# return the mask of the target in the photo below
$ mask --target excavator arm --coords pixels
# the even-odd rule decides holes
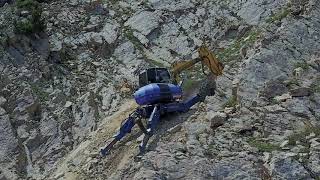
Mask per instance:
[[[213,75],[218,76],[222,75],[224,67],[223,65],[215,56],[206,46],[202,46],[198,49],[199,57],[191,60],[181,61],[176,62],[172,64],[171,69],[171,74],[175,82],[179,81],[178,80],[178,77],[181,72],[190,68],[194,66],[196,63],[201,62],[203,66],[204,65],[207,66],[210,71]]]

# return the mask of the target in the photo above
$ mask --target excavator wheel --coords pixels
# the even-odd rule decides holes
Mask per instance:
[[[198,95],[200,96],[200,101],[203,102],[205,100],[206,96],[214,96],[215,94],[216,84],[214,76],[211,74],[202,82],[201,82],[199,91]]]

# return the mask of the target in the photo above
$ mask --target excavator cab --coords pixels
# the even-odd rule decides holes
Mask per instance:
[[[168,69],[164,68],[150,68],[143,71],[139,74],[139,87],[142,87],[152,83],[171,83],[171,77],[169,72]]]

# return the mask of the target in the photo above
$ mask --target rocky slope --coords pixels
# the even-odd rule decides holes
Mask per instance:
[[[320,175],[320,53],[320,19],[320,4],[318,0],[274,0],[214,1],[190,0],[172,1],[168,0],[108,1],[80,0],[58,1],[0,1],[0,55],[0,124],[0,179],[107,179],[282,179],[317,179]],[[169,66],[171,62],[197,57],[197,49],[204,41],[225,65],[225,73],[217,79],[217,90],[216,95],[197,105],[188,113],[164,118],[157,134],[151,141],[148,151],[141,159],[133,158],[137,152],[136,138],[141,134],[136,130],[119,145],[108,158],[102,158],[96,153],[113,134],[120,123],[136,105],[129,100],[137,82],[136,75],[142,69],[152,66]],[[232,86],[238,86],[238,99],[231,97]],[[200,76],[191,72],[190,76]]]

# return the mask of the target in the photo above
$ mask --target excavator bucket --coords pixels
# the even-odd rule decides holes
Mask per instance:
[[[224,67],[223,65],[215,56],[206,46],[201,46],[198,51],[200,58],[203,59],[202,61],[210,70],[214,75],[218,76],[222,75]]]

